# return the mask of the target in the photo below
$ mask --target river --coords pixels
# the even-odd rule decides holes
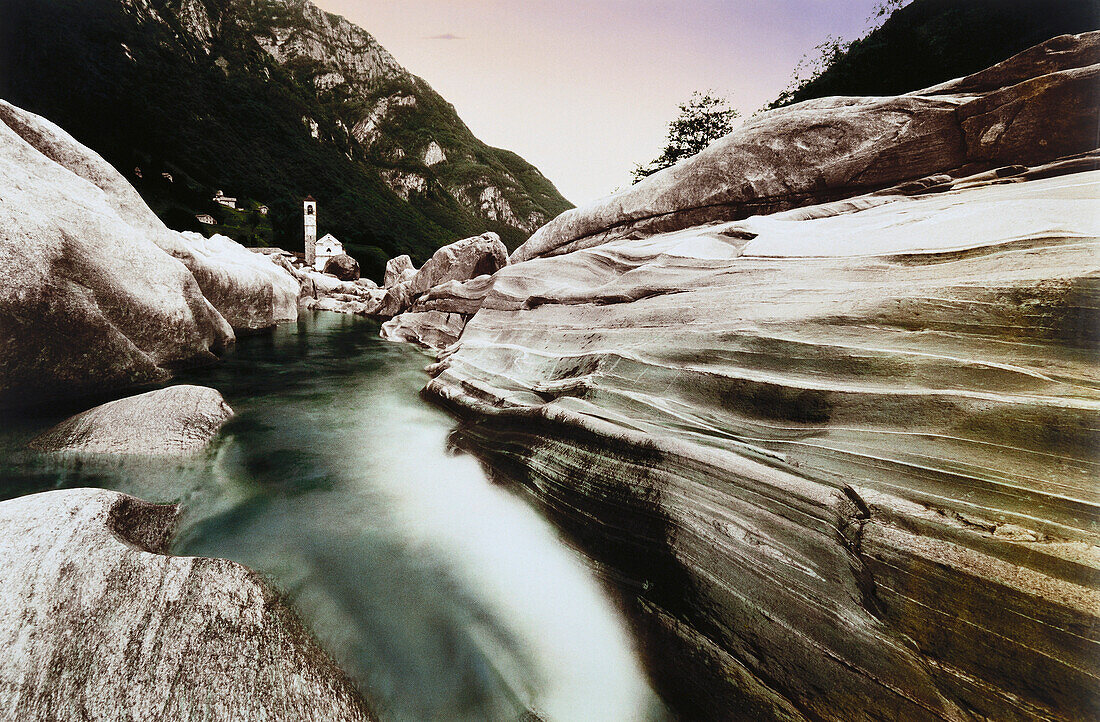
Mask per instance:
[[[172,381],[217,387],[236,412],[208,453],[171,462],[136,459],[61,461],[22,450],[27,438],[59,419],[58,412],[0,420],[0,492],[5,498],[59,487],[102,486],[153,501],[180,501],[185,512],[173,553],[231,558],[261,572],[286,598],[325,649],[346,669],[386,720],[509,720],[538,718],[548,720],[650,720],[664,717],[635,654],[626,624],[580,554],[563,542],[553,527],[513,493],[490,483],[474,458],[455,452],[447,442],[455,419],[419,397],[428,358],[412,346],[381,341],[376,323],[353,316],[307,311],[297,323],[240,339],[218,364],[181,373]]]

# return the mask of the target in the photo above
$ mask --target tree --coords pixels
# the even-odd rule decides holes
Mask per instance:
[[[679,105],[679,115],[669,124],[666,146],[658,157],[646,166],[637,165],[633,173],[635,183],[658,171],[671,166],[683,159],[695,155],[716,139],[727,134],[732,130],[734,118],[739,117],[737,111],[731,108],[727,99],[710,91],[694,91],[689,100]]]

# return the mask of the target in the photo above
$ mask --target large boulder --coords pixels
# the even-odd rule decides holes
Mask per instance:
[[[300,284],[296,277],[285,269],[274,257],[253,253],[226,236],[215,234],[208,238],[193,232],[179,233],[187,253],[178,255],[194,274],[205,296],[235,329],[242,330],[265,328],[279,323],[296,321]]]
[[[103,404],[63,421],[35,438],[29,444],[30,448],[41,451],[89,454],[120,454],[158,456],[170,456],[195,452],[206,447],[233,413],[217,390],[205,387],[190,385],[176,385]]]
[[[358,262],[353,258],[345,254],[340,254],[329,259],[326,263],[323,269],[323,273],[332,275],[343,281],[357,281],[360,277],[360,268]]]
[[[373,716],[347,676],[320,650],[304,627],[257,573],[229,560],[166,556],[178,508],[154,505],[105,489],[71,489],[26,496],[0,503],[0,641],[5,655],[0,667],[0,706],[8,718],[28,721],[173,719],[236,720],[370,720]]]
[[[438,249],[422,267],[408,278],[411,262],[407,268],[403,257],[390,260],[393,266],[387,265],[387,292],[378,312],[380,316],[393,317],[409,309],[416,300],[433,288],[445,284],[465,282],[480,276],[489,276],[508,264],[507,250],[497,234],[488,232],[481,235],[460,240]]]
[[[1055,38],[975,76],[903,96],[880,98],[827,98],[811,100],[754,117],[695,156],[647,178],[627,190],[564,213],[538,230],[512,254],[512,263],[576,250],[621,238],[637,238],[709,222],[730,220],[853,196],[909,180],[966,167],[972,172],[1012,163],[1038,163],[1089,150],[1096,146],[1097,108],[1100,103],[1100,68],[1095,64],[1100,48],[1100,32]]]
[[[416,270],[409,255],[401,255],[387,261],[386,265],[383,286],[388,289],[411,278],[415,274]]]
[[[199,234],[181,234],[166,228],[126,179],[99,155],[82,145],[58,127],[43,118],[0,101],[0,119],[43,155],[99,189],[103,200],[132,231],[183,263],[193,275],[205,297],[235,329],[252,329],[295,319],[296,304],[288,301],[297,296],[297,290],[283,271],[268,259],[250,253],[246,248],[223,236],[201,241]],[[292,287],[294,296],[287,296]]]
[[[148,223],[136,223],[132,213],[118,204],[119,192],[125,199],[132,190],[111,167],[51,123],[0,101],[0,265],[4,270],[4,282],[0,287],[0,403],[22,403],[38,397],[77,394],[166,379],[171,366],[214,358],[214,353],[235,339],[231,327],[205,297],[189,269],[152,242]],[[170,233],[161,225],[157,233]]]
[[[433,255],[408,282],[410,295],[415,297],[446,281],[465,281],[481,275],[492,274],[509,263],[507,249],[496,233],[488,232],[481,235],[460,240],[440,248]]]

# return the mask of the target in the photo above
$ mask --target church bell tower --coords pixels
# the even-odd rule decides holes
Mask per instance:
[[[317,201],[310,195],[303,200],[304,246],[307,265],[311,266],[315,263],[316,255],[317,227]]]

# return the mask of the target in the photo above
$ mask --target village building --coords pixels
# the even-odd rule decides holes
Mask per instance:
[[[208,214],[199,214],[194,217],[201,223],[209,225],[216,225],[217,223],[215,218]]]
[[[323,270],[328,261],[333,257],[344,254],[342,243],[331,234],[325,234],[316,244],[314,268],[319,271]]]
[[[162,172],[161,177],[169,183],[173,183],[174,181],[172,174],[168,172]]]
[[[269,212],[269,207],[265,205],[259,205],[257,209],[260,214],[267,215]]]
[[[229,208],[236,208],[237,198],[233,197],[225,196],[222,190],[218,190],[212,198],[213,201]]]

